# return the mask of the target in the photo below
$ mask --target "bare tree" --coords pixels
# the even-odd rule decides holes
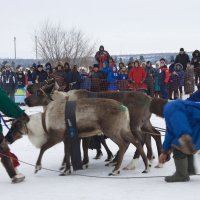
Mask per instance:
[[[56,63],[58,61],[68,62],[73,65],[74,64],[76,64],[80,66],[82,65],[86,65],[90,64],[91,60],[91,56],[93,56],[96,44],[93,42],[80,30],[72,28],[71,30],[66,30],[61,27],[61,25],[54,25],[49,22],[47,22],[42,25],[37,34],[38,42],[38,53],[41,58],[46,61],[48,61],[52,63]]]

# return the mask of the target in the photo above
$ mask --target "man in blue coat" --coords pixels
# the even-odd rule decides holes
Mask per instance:
[[[200,149],[200,133],[199,135],[200,129],[200,103],[190,101],[186,101],[178,100],[172,102],[168,102],[162,99],[154,99],[151,101],[150,110],[151,112],[161,117],[165,117],[166,127],[166,133],[162,149],[163,147],[162,153],[160,156],[160,162],[164,163],[168,161],[171,150],[173,151],[173,156],[175,164],[176,172],[171,176],[164,177],[166,182],[182,182],[189,181],[189,175],[194,175],[195,171],[193,163],[193,155],[196,151]]]

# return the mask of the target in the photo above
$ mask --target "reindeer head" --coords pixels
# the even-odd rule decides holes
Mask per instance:
[[[23,135],[28,134],[27,122],[29,121],[29,117],[24,113],[19,119],[13,120],[12,124],[10,129],[5,137],[5,138],[10,144],[17,140],[18,139],[20,139]]]

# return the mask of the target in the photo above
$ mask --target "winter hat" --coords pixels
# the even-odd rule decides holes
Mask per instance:
[[[180,51],[184,51],[184,48],[180,48]]]
[[[11,68],[12,67],[11,64],[7,63],[5,64],[5,68]]]
[[[160,63],[163,62],[161,63],[165,62],[164,63],[167,61],[163,58],[160,59]]]
[[[60,61],[58,62],[56,67],[60,66],[61,67],[63,68],[64,67],[63,62]]]
[[[99,68],[99,65],[98,64],[94,64],[93,67],[94,68]]]

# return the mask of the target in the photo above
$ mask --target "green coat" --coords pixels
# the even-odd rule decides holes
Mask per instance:
[[[6,115],[7,116],[13,118],[17,118],[21,117],[24,113],[24,112],[17,104],[12,101],[2,89],[0,89],[0,111]],[[0,123],[0,133],[2,133],[2,127]]]

